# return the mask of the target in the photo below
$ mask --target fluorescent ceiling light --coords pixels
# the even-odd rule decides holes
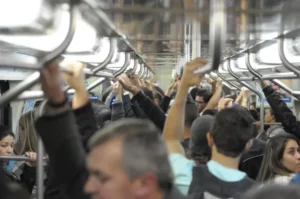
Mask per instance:
[[[276,64],[282,65],[281,58],[280,60],[278,49],[279,48],[277,43],[275,43],[262,49],[258,52],[259,57],[261,61],[265,63]],[[292,63],[298,63],[300,62],[300,58],[299,56],[291,55],[293,54],[289,53],[288,46],[288,39],[285,39],[284,46],[284,52],[287,59]]]
[[[101,42],[100,47],[100,51],[93,54],[81,55],[73,55],[65,54],[62,56],[69,58],[77,60],[82,62],[91,63],[101,63],[108,57],[110,49],[110,43],[108,39],[109,38],[102,38],[100,42]],[[92,64],[95,65],[99,65],[97,64]]]
[[[37,36],[25,35],[0,35],[0,40],[6,42],[16,45],[27,47],[39,50],[48,52],[53,50],[57,47],[62,43],[66,36],[68,31],[70,18],[69,17],[70,13],[65,11],[58,13],[57,21],[57,25],[54,32],[51,34]],[[92,52],[98,40],[97,33],[95,29],[89,24],[84,21],[79,17],[77,21],[76,30],[73,39],[70,44],[66,51],[69,52]],[[17,15],[13,12],[18,18],[22,18],[18,15]]]
[[[38,17],[42,8],[43,4],[43,0],[1,0],[0,3],[0,27],[3,28],[7,28],[25,26],[33,23]]]

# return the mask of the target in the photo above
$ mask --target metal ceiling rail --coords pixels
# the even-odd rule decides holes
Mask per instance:
[[[45,66],[45,64],[53,60],[63,53],[69,45],[71,42],[75,32],[76,26],[76,20],[77,10],[78,12],[77,6],[78,0],[71,0],[70,3],[70,21],[69,25],[68,32],[63,42],[55,49],[39,59],[39,63],[41,68]],[[0,107],[2,107],[9,102],[15,98],[22,92],[30,88],[34,85],[39,81],[39,72],[35,72],[35,73],[31,75],[23,81],[18,84],[14,87],[10,89],[1,96],[0,101]],[[0,65],[2,65],[1,62]]]
[[[260,49],[276,42],[276,40],[282,37],[294,37],[300,35],[300,28],[296,28],[298,29],[295,29],[286,33],[283,33],[274,38],[269,40],[265,40],[248,47],[248,48],[223,59],[223,61],[225,61],[229,59],[236,58],[237,58],[244,55],[246,53],[250,51],[252,51],[254,52]]]
[[[0,155],[0,160],[6,160],[13,161],[11,160],[16,161],[30,161],[30,158],[26,156],[9,155]],[[46,160],[46,158],[44,158],[42,159]]]
[[[45,96],[43,91],[39,90],[40,91],[26,91],[20,94],[15,100],[20,100],[37,99],[44,98]],[[130,55],[131,54],[127,53],[125,55],[125,61],[122,67],[117,71],[113,74],[113,77],[116,77],[125,71],[128,66],[129,66],[130,62]],[[102,83],[105,79],[103,76],[88,86],[87,89],[89,91],[95,88]],[[73,89],[69,89],[66,91],[68,95],[71,95],[75,93],[75,90]]]
[[[226,77],[225,77],[217,70],[215,71],[218,76],[219,77],[224,81],[225,81],[229,84],[235,88],[239,90],[240,90],[242,89],[233,83],[227,80]]]
[[[110,38],[110,48],[109,53],[105,60],[94,68],[92,70],[93,73],[96,73],[101,70],[105,69],[105,68],[111,61],[114,55],[115,51],[117,47],[117,38]]]
[[[248,84],[244,82],[239,80],[239,76],[233,72],[232,68],[231,67],[231,62],[229,58],[228,63],[228,71],[235,79],[236,77],[236,80],[244,86],[246,87],[254,93],[260,98],[260,125],[261,123],[260,128],[260,132],[263,132],[264,130],[264,102],[262,93],[261,93]]]
[[[151,72],[154,73],[153,69],[147,65],[147,64],[144,59],[140,56],[136,50],[129,42],[124,35],[119,32],[113,23],[107,16],[99,7],[99,3],[89,0],[84,0],[81,6],[83,9],[87,9],[91,12],[96,16],[98,20],[92,19],[87,13],[83,13],[85,18],[90,21],[94,23],[91,24],[98,24],[94,27],[97,27],[106,26],[107,31],[106,34],[110,37],[116,37],[122,40],[131,51],[135,53],[138,58],[144,63],[146,67],[148,67]],[[99,71],[101,67],[99,67],[95,69],[95,71]],[[99,20],[101,23],[103,24],[99,24]],[[103,68],[105,67],[104,65]]]

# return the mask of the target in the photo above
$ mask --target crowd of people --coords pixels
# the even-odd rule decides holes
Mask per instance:
[[[17,134],[7,127],[0,125],[0,155],[24,155],[30,158],[28,162],[20,162],[0,160],[0,199],[26,199],[36,197],[36,169],[37,135],[42,139],[45,151],[44,199],[161,199],[221,199],[226,198],[243,199],[256,199],[271,198],[275,199],[292,198],[300,198],[300,192],[298,188],[300,181],[300,150],[299,145],[300,133],[299,122],[271,84],[265,81],[260,82],[265,96],[271,108],[265,112],[265,122],[270,123],[278,122],[282,125],[264,126],[264,132],[260,132],[258,114],[254,105],[249,106],[249,90],[242,88],[238,95],[224,95],[222,81],[218,79],[211,82],[213,89],[201,88],[201,83],[205,74],[195,74],[194,71],[207,64],[206,60],[198,58],[187,63],[165,93],[155,82],[141,80],[130,70],[110,82],[112,91],[104,100],[91,100],[86,87],[82,64],[74,62],[67,64],[72,73],[59,72],[58,63],[52,62],[41,70],[41,85],[47,99],[39,109],[28,112],[20,118]],[[75,92],[71,102],[61,86],[62,77]]]

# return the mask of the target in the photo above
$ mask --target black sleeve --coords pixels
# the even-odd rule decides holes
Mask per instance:
[[[89,103],[82,107],[78,109],[75,109],[74,112],[77,126],[78,126],[81,139],[83,145],[85,150],[88,151],[87,143],[91,136],[98,130],[96,118],[90,102]]]
[[[160,108],[165,112],[163,113],[167,113],[170,103],[171,99],[169,96],[164,96],[160,105]]]
[[[267,99],[267,100],[273,111],[277,121],[281,122],[285,130],[290,133],[293,134],[299,138],[300,138],[300,124],[296,117],[294,115],[292,111],[288,108],[286,104],[281,98],[279,94],[273,89],[271,85],[263,89],[263,91]]]
[[[27,193],[32,193],[33,188],[36,182],[36,167],[31,167],[25,164],[24,163],[23,171],[21,175],[20,174],[20,179],[22,186],[29,192]]]
[[[90,198],[84,193],[83,188],[88,176],[85,159],[86,159],[86,155],[83,147],[81,141],[79,132],[76,124],[76,120],[72,111],[69,111],[53,116],[44,116],[38,119],[36,123],[36,129],[40,136],[43,141],[46,151],[49,155],[50,163],[51,168],[55,174],[60,184],[66,184],[65,190],[68,196],[73,199],[85,199]]]
[[[130,97],[129,95],[124,95],[122,101],[123,99],[123,106],[126,119],[127,118],[136,118],[136,116],[131,106],[131,102]]]
[[[144,112],[148,117],[161,131],[163,130],[166,119],[166,116],[164,112],[148,97],[141,91],[135,95],[132,100],[135,101],[137,101],[139,105]]]

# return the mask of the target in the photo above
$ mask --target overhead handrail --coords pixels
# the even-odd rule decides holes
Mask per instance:
[[[124,72],[125,72],[125,71],[130,64],[130,53],[125,53],[125,60],[123,66],[117,71],[113,74],[114,77],[118,77],[120,75]],[[87,90],[91,90],[95,88],[99,85],[104,81],[105,81],[105,78],[101,78],[97,80],[87,87]],[[105,90],[109,90],[110,93],[111,87],[111,86],[110,86]]]
[[[138,63],[138,59],[134,59],[134,66],[131,73],[130,74],[130,75],[134,75],[137,69]]]
[[[262,74],[261,74],[257,71],[251,66],[250,57],[250,51],[248,51],[248,54],[247,52],[245,62],[247,69],[248,67],[249,72],[254,75],[257,79],[261,80],[263,76]],[[294,93],[293,90],[292,90],[283,84],[282,84],[280,80],[276,79],[275,80],[273,75],[273,78],[268,79],[273,83],[277,85],[284,90],[295,97],[298,98],[299,96]]]
[[[137,76],[140,77],[141,77],[142,74],[144,69],[144,63],[140,64],[140,70],[138,72]]]
[[[46,63],[56,58],[61,54],[64,52],[71,42],[75,32],[76,26],[76,16],[78,11],[77,8],[77,4],[80,0],[71,0],[70,3],[70,21],[69,25],[68,32],[63,42],[55,49],[51,52],[50,52],[43,57],[39,59],[40,67],[44,67]],[[9,102],[15,98],[22,92],[30,88],[34,85],[39,81],[40,76],[39,72],[35,72],[23,81],[18,84],[14,87],[10,89],[1,96],[0,101],[0,107],[2,107]]]
[[[114,55],[115,51],[117,47],[117,38],[110,38],[110,48],[109,53],[106,59],[101,63],[94,68],[92,70],[93,73],[97,73],[99,71],[104,69],[111,61]]]
[[[248,84],[244,82],[239,80],[239,76],[233,72],[232,68],[231,67],[231,61],[229,58],[228,63],[228,72],[239,82],[244,86],[256,94],[260,99],[260,130],[261,134],[264,130],[264,102],[262,93],[261,93]]]
[[[217,70],[215,71],[218,76],[219,77],[224,81],[225,81],[232,86],[239,90],[241,90],[241,88],[231,82],[227,81],[227,79]]]
[[[8,155],[0,155],[0,160],[16,161],[30,161],[30,158],[26,156],[9,155]],[[42,159],[46,160],[48,159],[44,158]]]
[[[284,50],[284,37],[283,35],[280,39],[279,37],[278,44],[279,56],[282,62],[284,67],[293,72],[298,76],[300,76],[300,71],[295,67],[297,66],[295,66],[288,61],[285,55]]]

